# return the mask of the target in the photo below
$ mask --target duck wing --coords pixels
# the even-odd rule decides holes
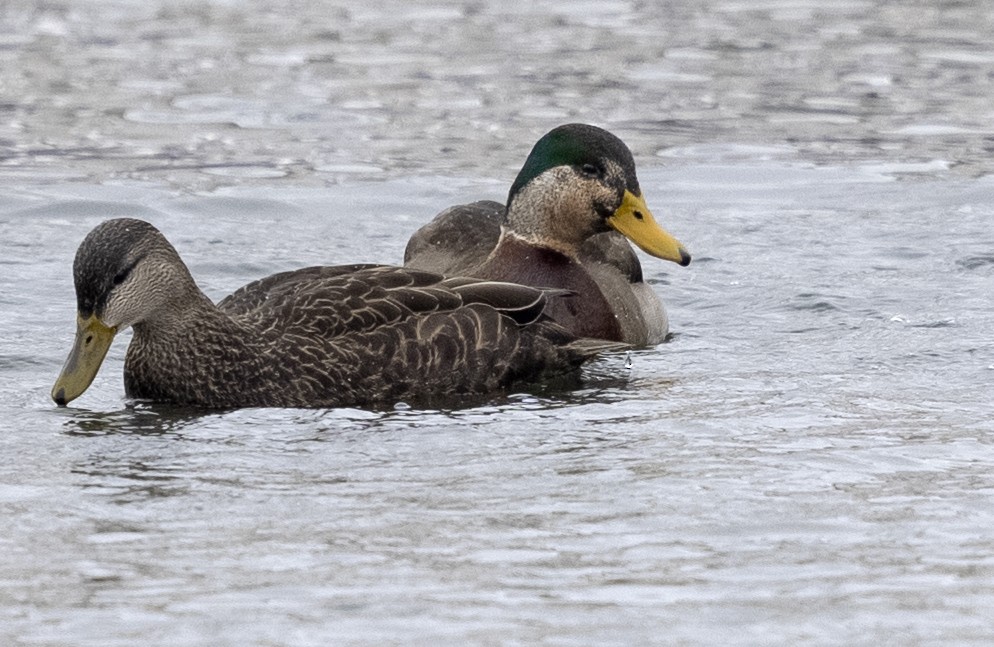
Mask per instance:
[[[344,268],[314,268],[273,276],[242,289],[225,304],[228,314],[238,310],[238,318],[258,335],[269,340],[264,372],[283,371],[259,384],[259,401],[290,403],[294,406],[321,406],[419,399],[496,391],[512,385],[574,376],[582,363],[598,353],[619,347],[585,343],[542,315],[550,298],[561,298],[557,291],[469,278],[445,279],[438,274],[400,267],[367,265]],[[265,386],[277,382],[282,385],[279,394],[270,393]],[[249,388],[256,376],[250,376],[244,384]]]
[[[402,267],[361,264],[329,267],[312,267],[273,275],[244,286],[218,304],[219,309],[254,329],[317,336],[327,339],[368,331],[418,315],[433,313],[451,313],[473,304],[487,305],[520,325],[529,325],[541,318],[550,297],[558,297],[565,292],[465,277],[443,278],[440,274]]]

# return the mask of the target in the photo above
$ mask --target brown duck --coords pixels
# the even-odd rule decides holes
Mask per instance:
[[[314,267],[281,273],[250,283],[215,305],[198,287],[176,250],[156,228],[144,221],[124,218],[103,222],[85,237],[73,263],[79,322],[74,345],[51,395],[62,406],[81,395],[91,384],[116,333],[130,326],[134,331],[124,365],[125,393],[132,398],[216,408],[253,407],[328,407],[425,400],[463,394],[484,394],[516,385],[575,375],[584,361],[613,345],[577,338],[549,320],[545,313],[552,301],[562,297],[548,290],[478,279],[450,278],[410,268],[368,265]]]

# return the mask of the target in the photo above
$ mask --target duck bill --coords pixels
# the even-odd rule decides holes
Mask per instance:
[[[624,235],[650,255],[686,266],[691,262],[691,256],[677,239],[659,226],[646,204],[644,198],[626,190],[621,206],[607,219],[609,225]]]
[[[94,379],[117,332],[116,328],[107,326],[93,314],[84,319],[82,315],[77,314],[77,331],[72,349],[52,389],[52,398],[58,405],[63,406],[83,394]]]

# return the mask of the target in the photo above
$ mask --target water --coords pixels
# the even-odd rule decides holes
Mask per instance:
[[[986,3],[789,2],[627,3],[405,3],[176,3],[109,1],[8,3],[0,7],[0,451],[0,643],[5,645],[650,644],[990,644],[994,639],[994,467],[991,378],[994,373],[994,189],[989,39],[994,13]],[[688,269],[644,258],[645,272],[667,302],[675,338],[658,348],[605,358],[588,369],[585,387],[572,393],[512,394],[457,410],[253,410],[213,413],[127,403],[120,380],[126,334],[76,407],[56,409],[47,396],[74,333],[71,257],[85,232],[107,216],[136,215],[154,221],[178,248],[204,289],[216,299],[265,274],[313,263],[398,262],[408,235],[443,206],[470,199],[501,198],[533,140],[550,127],[568,120],[592,121],[615,131],[634,148],[649,206],[695,255]]]

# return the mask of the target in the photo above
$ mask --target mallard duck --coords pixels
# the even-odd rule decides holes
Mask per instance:
[[[78,308],[76,341],[52,390],[52,398],[62,406],[82,394],[92,382],[116,333],[130,326],[135,330],[124,363],[125,392],[131,398],[221,408],[254,406],[315,407],[363,405],[497,391],[515,384],[575,375],[582,363],[609,346],[597,341],[577,339],[545,316],[549,303],[565,296],[553,291],[480,279],[452,278],[410,268],[370,265],[312,267],[276,274],[246,285],[215,305],[198,287],[176,250],[154,226],[141,220],[122,218],[101,223],[85,237],[77,252],[73,269]]]
[[[414,234],[406,247],[404,260],[406,267],[568,290],[576,297],[557,300],[549,308],[552,318],[578,336],[620,341],[639,346],[661,343],[668,332],[668,318],[659,297],[643,280],[641,265],[628,239],[651,255],[686,266],[692,258],[683,246],[657,224],[641,193],[631,152],[621,140],[604,129],[584,124],[568,124],[553,129],[536,143],[510,189],[506,207],[490,200],[448,208]]]

